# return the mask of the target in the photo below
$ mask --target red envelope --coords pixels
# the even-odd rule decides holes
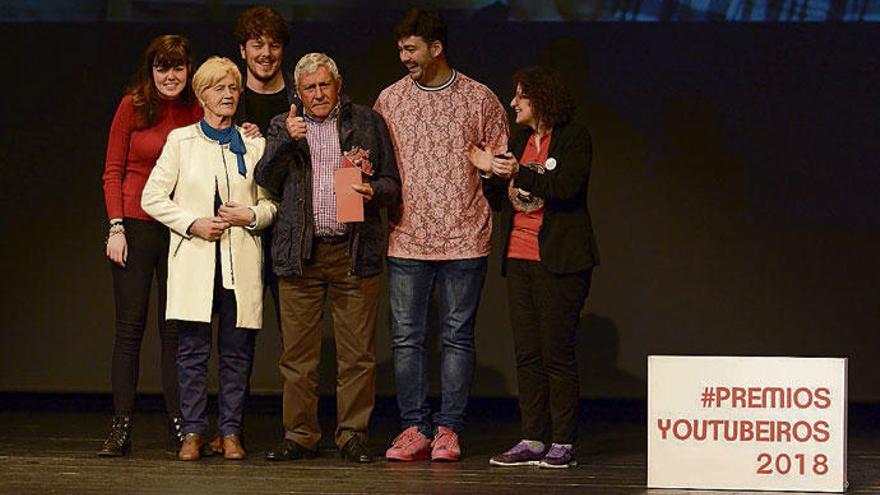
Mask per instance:
[[[361,174],[361,169],[354,167],[338,168],[334,172],[334,191],[336,195],[337,221],[341,223],[360,222],[364,222],[363,200],[363,196],[352,189],[351,185],[362,183]]]

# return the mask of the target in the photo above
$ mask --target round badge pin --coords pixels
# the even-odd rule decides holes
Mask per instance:
[[[557,163],[556,159],[551,157],[546,160],[544,166],[545,170],[551,171],[555,169],[557,165]]]

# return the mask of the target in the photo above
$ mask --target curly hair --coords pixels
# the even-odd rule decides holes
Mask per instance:
[[[239,45],[245,45],[249,39],[258,39],[263,36],[267,36],[277,41],[281,42],[284,47],[288,44],[290,37],[290,29],[288,24],[278,12],[268,7],[262,6],[257,6],[245,10],[238,19],[234,32],[234,37]]]
[[[187,70],[187,77],[186,86],[178,98],[184,104],[192,103],[194,95],[192,89],[192,57],[189,46],[189,41],[186,37],[178,35],[162,35],[152,40],[144,52],[139,67],[126,90],[127,94],[131,95],[137,118],[136,127],[141,130],[152,126],[160,119],[162,110],[161,98],[154,82],[153,73],[153,67],[166,69],[178,66],[185,66]]]
[[[514,87],[521,86],[522,94],[529,99],[532,107],[532,111],[537,122],[548,128],[571,121],[575,113],[576,108],[574,99],[569,89],[558,72],[552,69],[540,66],[519,69],[513,76]]]

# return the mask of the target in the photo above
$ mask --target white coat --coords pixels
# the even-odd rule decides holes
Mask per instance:
[[[166,318],[210,323],[212,314],[216,259],[216,244],[186,232],[195,219],[215,216],[215,189],[223,203],[230,201],[250,207],[256,218],[255,228],[233,226],[225,231],[220,239],[221,265],[224,289],[234,289],[237,309],[236,327],[258,329],[262,326],[263,279],[261,239],[258,231],[272,224],[277,207],[269,198],[267,192],[254,182],[254,168],[264,151],[265,139],[243,137],[246,149],[244,157],[247,171],[245,178],[238,171],[236,156],[228,147],[206,137],[198,123],[171,131],[162,152],[144,188],[141,203],[145,212],[170,228]]]

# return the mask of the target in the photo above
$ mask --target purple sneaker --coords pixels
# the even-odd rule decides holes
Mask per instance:
[[[577,465],[574,454],[574,449],[558,444],[554,443],[546,454],[537,464],[540,468],[566,468],[573,467]]]
[[[495,466],[517,466],[536,465],[543,457],[545,451],[533,451],[525,442],[521,441],[504,453],[493,456],[489,461],[489,464]]]

